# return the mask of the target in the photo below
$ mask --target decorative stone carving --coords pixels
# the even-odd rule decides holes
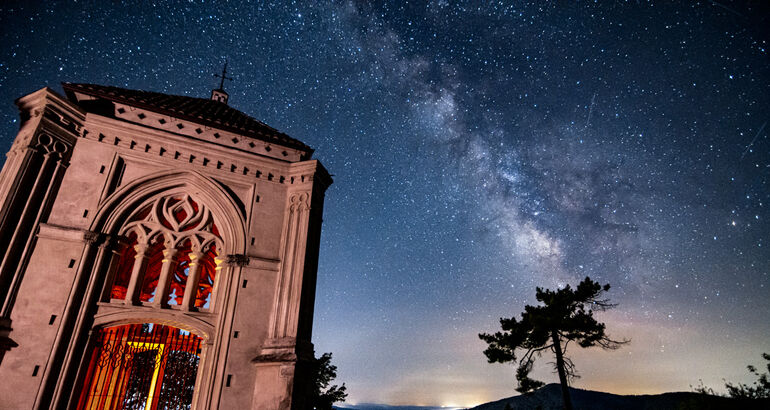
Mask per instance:
[[[297,356],[295,352],[289,348],[284,349],[272,349],[268,351],[263,352],[252,360],[253,363],[264,363],[287,362],[294,362],[297,360]]]
[[[310,207],[310,201],[309,203],[310,194],[307,192],[299,192],[291,195],[289,203],[289,207],[292,212],[308,210]]]
[[[91,245],[96,243],[100,240],[101,234],[97,232],[89,231],[85,231],[83,234],[83,241],[88,244],[92,244]]]
[[[59,140],[45,133],[38,134],[37,143],[35,144],[35,148],[41,151],[45,154],[54,154],[62,156],[70,149],[66,144]]]
[[[233,254],[227,255],[226,264],[231,265],[242,267],[248,265],[250,261],[250,259],[247,255],[243,254]]]
[[[194,200],[190,195],[172,195],[154,199],[137,209],[121,231],[121,235],[136,234],[140,243],[148,243],[161,234],[169,246],[178,246],[186,240],[190,240],[193,249],[207,250],[211,245],[216,245],[218,249],[222,249],[222,243],[214,224],[213,218],[208,207],[204,204]]]

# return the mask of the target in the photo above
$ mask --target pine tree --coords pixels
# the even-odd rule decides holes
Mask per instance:
[[[312,367],[312,374],[314,382],[313,396],[311,399],[311,405],[314,410],[331,410],[334,402],[343,402],[347,398],[346,387],[344,383],[340,386],[336,385],[330,385],[331,381],[337,377],[336,373],[337,367],[331,364],[332,353],[324,353],[321,357],[315,358]]]
[[[556,360],[555,366],[559,376],[565,409],[571,410],[572,406],[568,386],[568,380],[576,376],[573,363],[565,354],[570,341],[584,348],[598,345],[605,349],[617,349],[628,340],[618,341],[610,339],[605,332],[605,325],[595,320],[593,316],[593,311],[604,311],[615,306],[601,296],[610,289],[609,283],[603,286],[587,277],[573,290],[569,285],[562,289],[552,290],[536,288],[536,299],[543,305],[534,306],[526,305],[520,321],[514,317],[500,320],[502,330],[492,334],[480,333],[479,337],[487,343],[489,347],[483,352],[490,363],[517,362],[516,349],[524,352],[518,360],[516,376],[519,386],[516,391],[526,393],[543,386],[543,382],[531,379],[529,375],[536,356],[540,356],[543,351],[550,350],[554,353]]]

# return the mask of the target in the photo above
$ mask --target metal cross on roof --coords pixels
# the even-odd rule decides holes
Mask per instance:
[[[219,89],[223,90],[224,81],[227,80],[233,80],[233,78],[229,77],[226,76],[227,70],[227,65],[228,63],[226,59],[223,69],[223,70],[221,75],[217,74],[214,74],[214,77],[221,78]]]

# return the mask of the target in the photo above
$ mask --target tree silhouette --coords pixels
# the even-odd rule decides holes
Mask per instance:
[[[734,384],[730,383],[726,383],[726,387],[729,395],[734,398],[751,399],[770,399],[770,381],[768,373],[763,373],[761,375],[753,365],[748,365],[747,367],[750,372],[759,378],[751,385],[743,383]],[[767,366],[768,372],[770,372],[770,354],[763,352],[762,357],[768,361]]]
[[[316,410],[332,410],[332,407],[335,402],[343,401],[347,398],[346,387],[344,383],[340,386],[336,385],[330,385],[331,381],[337,377],[336,371],[337,367],[331,364],[332,353],[325,353],[320,357],[314,359],[311,370],[314,384],[313,389],[313,395],[311,399],[311,407]]]
[[[593,311],[603,311],[616,306],[601,296],[610,289],[609,283],[603,286],[587,277],[574,290],[568,285],[562,289],[552,290],[536,288],[536,299],[544,305],[534,306],[526,305],[520,320],[500,318],[502,331],[491,334],[482,333],[478,336],[489,345],[484,353],[490,363],[502,363],[517,361],[516,349],[525,352],[519,357],[516,375],[519,386],[516,390],[522,393],[526,393],[543,386],[543,382],[531,379],[529,375],[536,357],[549,348],[554,353],[556,360],[555,367],[559,376],[565,409],[571,410],[572,406],[568,386],[568,379],[576,377],[575,369],[571,360],[565,356],[568,345],[573,341],[584,348],[598,345],[605,349],[616,349],[629,341],[614,341],[605,334],[605,325],[595,320],[593,316]]]

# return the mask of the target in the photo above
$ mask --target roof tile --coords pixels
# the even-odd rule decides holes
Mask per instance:
[[[117,87],[78,83],[62,83],[64,90],[74,100],[71,94],[75,92],[134,106],[155,112],[227,130],[260,140],[293,148],[309,153],[313,151],[310,147],[298,140],[294,139],[243,113],[219,101],[185,96],[178,96],[146,91],[124,89]]]

